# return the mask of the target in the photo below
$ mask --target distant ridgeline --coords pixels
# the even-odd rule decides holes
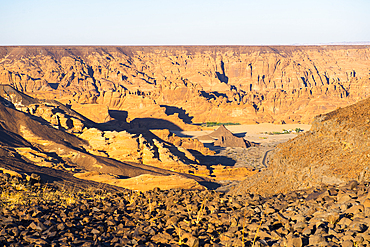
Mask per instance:
[[[189,123],[205,123],[209,121],[226,124],[235,123],[260,123],[264,122],[279,123],[310,123],[315,115],[328,112],[368,97],[370,92],[369,68],[370,64],[369,56],[370,46],[364,45],[355,46],[175,46],[124,46],[118,47],[108,46],[102,47],[90,46],[0,47],[0,83],[9,84],[20,91],[40,99],[54,99],[72,106],[79,104],[98,104],[106,106],[110,110],[120,111],[125,114],[127,121],[137,118],[146,118],[165,119],[185,130]]]

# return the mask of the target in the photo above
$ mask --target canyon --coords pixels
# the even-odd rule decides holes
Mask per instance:
[[[341,154],[339,149],[327,162],[328,174],[306,181],[307,172],[316,173],[324,168],[311,168],[316,161],[306,151],[334,150],[333,142],[350,144],[352,140],[320,140],[321,136],[338,129],[334,136],[342,135],[343,126],[332,123],[325,125],[319,136],[317,115],[340,111],[350,105],[369,97],[369,45],[358,46],[136,46],[17,46],[0,47],[0,89],[3,136],[12,139],[3,141],[3,152],[6,157],[13,156],[21,162],[27,162],[41,167],[65,171],[76,178],[106,182],[112,185],[123,185],[140,176],[141,181],[154,181],[163,175],[171,183],[170,178],[184,179],[183,185],[189,184],[189,188],[204,188],[201,184],[221,183],[246,179],[241,186],[248,189],[247,181],[261,179],[268,184],[268,173],[274,173],[274,184],[280,177],[287,188],[275,192],[282,192],[319,185],[320,180],[335,183],[348,182],[363,168],[347,174],[345,167],[335,167]],[[200,131],[207,130],[203,123],[248,124],[268,123],[281,124],[309,124],[313,121],[313,129],[284,144],[259,147],[261,142],[252,142],[234,135],[222,125],[218,131],[223,135],[215,138],[206,132],[197,139],[174,134],[183,131]],[[290,183],[284,176],[294,174],[300,184]],[[202,139],[216,141],[210,146],[202,143]],[[304,168],[296,170],[296,165],[305,163]],[[341,177],[331,176],[334,169]],[[290,153],[300,146],[303,150]]]
[[[0,243],[5,245],[136,246],[370,246],[370,192],[369,188],[370,126],[370,45],[356,46],[145,46],[46,46],[0,47],[0,226]]]
[[[194,130],[198,127],[190,124],[210,121],[221,122],[254,123],[310,123],[315,115],[328,112],[356,102],[369,96],[369,51],[369,46],[242,46],[116,46],[95,47],[91,46],[66,46],[12,47],[0,47],[0,83],[9,85],[22,92],[39,99],[55,99],[62,103],[67,104],[91,120],[102,123],[111,121],[109,111],[119,114],[122,120],[129,122],[136,119],[136,125],[153,129],[161,126],[170,129]]]
[[[148,190],[158,186],[162,188],[205,189],[217,186],[216,180],[242,179],[246,176],[256,173],[251,167],[231,167],[218,160],[221,156],[214,156],[215,152],[206,147],[197,139],[178,136],[166,129],[156,129],[150,130],[137,127],[134,120],[132,124],[114,119],[106,124],[98,124],[86,118],[67,106],[54,100],[40,100],[26,95],[7,85],[0,85],[0,143],[2,167],[7,170],[23,173],[36,170],[43,180],[50,181],[76,182],[74,178],[89,180],[126,188]],[[49,173],[55,173],[54,178],[50,177]]]

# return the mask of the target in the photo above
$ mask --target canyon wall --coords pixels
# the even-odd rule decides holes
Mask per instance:
[[[20,91],[37,98],[54,99],[70,105],[76,109],[87,109],[80,104],[95,104],[125,113],[127,122],[137,118],[165,119],[183,129],[189,128],[189,124],[209,121],[249,123],[267,122],[280,123],[310,123],[314,116],[354,103],[370,95],[369,60],[370,46],[278,46],[274,47],[232,46],[154,46],[150,47],[128,46],[124,47],[60,46],[38,47],[0,47],[0,84],[9,84]],[[103,122],[111,119],[103,113],[100,120],[98,115],[94,121]]]

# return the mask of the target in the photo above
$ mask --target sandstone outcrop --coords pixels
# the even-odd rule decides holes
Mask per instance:
[[[176,136],[176,134],[172,133],[169,130],[165,129],[163,130],[152,130],[150,131],[161,139],[167,142],[169,142],[178,147],[183,148],[180,150],[185,150],[185,149],[189,150],[193,150],[197,151],[203,155],[213,155],[216,153],[206,147],[198,140],[197,139],[180,137]],[[189,157],[191,157],[191,154],[189,154]]]
[[[78,117],[80,116],[59,103],[37,101],[36,99],[24,97],[24,95],[18,94],[16,90],[9,88],[5,88],[6,94],[14,97],[7,100],[0,96],[0,159],[2,168],[10,170],[24,170],[24,166],[38,171],[45,176],[48,174],[57,174],[70,182],[75,180],[71,177],[72,173],[93,171],[108,174],[112,174],[129,178],[138,176],[144,174],[159,175],[164,177],[170,175],[176,175],[177,173],[166,170],[138,163],[128,162],[119,162],[123,159],[114,159],[108,158],[110,154],[116,158],[117,152],[121,154],[118,149],[123,147],[124,144],[131,145],[136,142],[136,148],[131,155],[137,155],[139,145],[130,133],[112,131],[105,133],[107,139],[115,142],[120,145],[102,152],[100,149],[106,145],[105,139],[99,138],[98,134],[103,135],[97,129],[85,127],[84,131],[67,133],[68,129],[62,127],[54,126],[52,116],[60,112],[54,112],[55,109],[62,109],[74,116]],[[90,143],[74,135],[79,133],[82,135],[86,132],[91,132],[95,135]],[[199,165],[200,169],[192,168],[188,164],[178,162],[186,169],[201,170],[201,174],[209,174],[209,170]],[[167,152],[158,150],[161,154],[159,158],[171,158],[180,159],[163,147]],[[200,181],[208,181],[211,179],[206,179],[189,175],[184,175],[187,181],[193,180]],[[95,152],[91,152],[91,146],[99,146],[100,148]],[[36,115],[39,109],[48,109],[41,111],[45,114]],[[36,111],[30,111],[34,105],[38,105]]]
[[[267,195],[278,192],[283,192],[314,187],[321,184],[340,184],[353,180],[362,181],[366,181],[370,179],[369,163],[370,145],[370,97],[353,105],[335,110],[329,113],[317,116],[313,122],[311,130],[302,134],[287,142],[279,145],[267,170],[245,180],[234,192],[256,192]]]
[[[89,142],[90,146],[85,149],[92,154],[118,160],[122,162],[135,162],[185,174],[190,174],[198,176],[211,178],[217,180],[241,180],[256,173],[253,169],[242,167],[230,167],[220,164],[210,167],[202,164],[197,158],[207,159],[216,153],[208,149],[201,142],[196,139],[186,138],[179,137],[167,130],[151,130],[154,136],[139,134],[132,134],[126,131],[102,131],[95,128],[86,129],[78,137]]]
[[[71,109],[77,112],[92,121],[96,123],[104,123],[113,120],[109,113],[109,109],[106,105],[96,104],[80,104],[76,103],[71,105]]]
[[[202,166],[188,150],[183,147],[180,147],[165,143],[154,138],[150,139],[145,138],[142,134],[132,134],[125,131],[102,131],[95,128],[85,129],[86,130],[78,137],[89,142],[90,146],[87,150],[91,153],[125,162],[135,162],[162,168],[168,170],[189,174],[202,175],[209,175],[210,173],[206,166]]]
[[[114,119],[107,124],[97,124],[77,113],[71,108],[53,100],[39,100],[28,96],[7,85],[1,85],[0,90],[0,101],[9,107],[2,106],[5,123],[12,128],[4,127],[8,132],[0,139],[7,142],[20,142],[19,146],[11,147],[22,160],[38,166],[72,172],[98,172],[107,175],[134,177],[142,174],[163,175],[170,175],[178,173],[188,174],[190,180],[200,181],[241,179],[252,174],[250,169],[245,169],[219,166],[215,169],[201,163],[199,159],[204,160],[215,154],[196,139],[182,138],[170,133],[168,130],[154,129],[150,131],[144,128],[137,128],[134,121],[127,123],[123,114],[119,110],[110,112],[105,108],[108,113],[113,115]],[[163,180],[162,186],[173,181],[162,176]]]
[[[236,147],[247,148],[251,146],[251,143],[248,141],[236,136],[223,125],[222,125],[213,132],[207,135],[198,137],[201,139],[214,139],[214,146],[227,147]]]
[[[87,119],[83,116],[79,114],[62,104],[56,101],[44,100],[39,100],[28,96],[16,90],[8,85],[0,85],[0,95],[3,99],[3,103],[27,114],[32,115],[36,117],[40,117],[46,121],[52,126],[56,128],[61,128],[69,132],[81,132],[85,126],[91,126],[92,122]]]
[[[182,129],[193,128],[186,123],[196,123],[209,121],[251,123],[262,122],[289,123],[293,122],[310,123],[315,115],[328,112],[366,98],[370,92],[368,70],[370,63],[368,58],[369,46],[280,46],[276,47],[230,46],[206,46],[172,47],[0,47],[0,83],[11,85],[22,92],[46,99],[57,99],[64,103],[71,100],[71,104],[104,104],[111,110],[127,111],[129,121],[138,118],[148,118],[165,119]]]

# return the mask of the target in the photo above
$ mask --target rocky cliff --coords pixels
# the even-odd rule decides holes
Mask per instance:
[[[323,184],[339,184],[354,180],[361,182],[370,180],[370,134],[370,98],[369,98],[347,107],[341,108],[326,114],[315,117],[311,130],[302,134],[295,138],[285,143],[279,145],[275,152],[272,162],[267,170],[258,174],[254,177],[247,179],[236,188],[233,192],[256,192],[267,195],[273,194],[279,192],[286,192],[294,190],[311,188]]]
[[[81,110],[80,104],[94,104],[105,105],[111,110],[127,112],[127,120],[142,118],[168,119],[180,129],[191,128],[186,124],[209,121],[250,123],[257,122],[296,122],[309,123],[315,115],[336,109],[358,101],[368,96],[370,91],[369,81],[369,46],[280,46],[276,47],[230,46],[205,46],[137,47],[55,47],[0,47],[0,83],[9,84],[22,92],[44,99],[55,99]],[[101,114],[100,122],[109,121],[106,114]],[[98,122],[100,116],[96,116],[94,120]]]
[[[24,163],[31,164],[45,174],[41,169],[45,168],[54,170],[62,171],[79,178],[104,182],[113,185],[133,188],[131,182],[137,180],[126,180],[135,177],[145,174],[143,184],[147,184],[149,189],[149,181],[162,180],[160,184],[164,188],[176,187],[187,188],[205,188],[197,182],[207,182],[209,187],[216,185],[211,180],[225,180],[236,179],[240,180],[257,172],[248,168],[228,167],[221,165],[214,166],[212,161],[206,165],[199,161],[213,156],[215,152],[207,148],[198,139],[179,137],[165,129],[153,129],[149,131],[144,128],[137,128],[137,122],[128,123],[119,118],[121,113],[113,112],[113,116],[117,117],[107,123],[96,123],[75,112],[71,107],[54,100],[40,100],[26,95],[7,85],[0,85],[0,161],[4,160],[5,169],[12,169],[12,163]],[[18,162],[11,162],[9,157],[16,157]],[[178,185],[172,184],[178,180]],[[163,177],[169,175],[173,177]]]

